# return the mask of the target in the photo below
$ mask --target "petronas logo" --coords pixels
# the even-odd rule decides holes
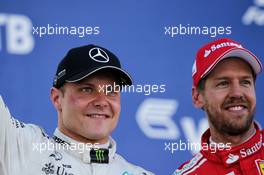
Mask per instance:
[[[94,151],[96,151],[96,158],[98,162],[104,162],[104,150],[99,149]]]

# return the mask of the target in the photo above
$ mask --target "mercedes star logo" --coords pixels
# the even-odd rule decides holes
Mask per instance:
[[[105,63],[109,61],[109,57],[105,51],[100,48],[96,47],[94,48],[92,48],[89,52],[89,54],[90,58],[91,58],[95,61],[103,63]]]

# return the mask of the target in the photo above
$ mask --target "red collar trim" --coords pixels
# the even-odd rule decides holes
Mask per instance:
[[[204,145],[209,144],[209,139],[211,135],[209,129],[204,133],[202,137],[202,148],[201,153],[208,159],[213,161],[220,162],[226,166],[227,167],[231,166],[236,163],[245,158],[253,155],[259,151],[260,151],[263,146],[263,136],[257,124],[255,123],[254,123],[256,130],[256,132],[254,136],[244,143],[240,145],[229,148],[222,149],[216,150],[208,146],[208,149],[204,149],[207,148],[203,146]]]

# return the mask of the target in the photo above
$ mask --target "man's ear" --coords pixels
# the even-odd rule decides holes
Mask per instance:
[[[197,108],[201,108],[203,109],[205,102],[204,98],[204,94],[200,91],[199,91],[197,87],[192,87],[192,97],[193,105]]]
[[[50,98],[55,108],[59,111],[61,111],[61,103],[60,98],[62,97],[59,97],[63,95],[59,93],[61,93],[59,89],[52,87],[50,91]]]

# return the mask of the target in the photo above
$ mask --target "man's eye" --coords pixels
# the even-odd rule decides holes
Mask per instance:
[[[114,91],[112,86],[107,86],[106,89],[107,93],[108,91],[109,93]]]
[[[90,93],[94,90],[90,87],[85,87],[81,88],[82,93],[83,92],[87,92]]]
[[[106,91],[105,91],[107,95],[112,96],[117,96],[119,94],[120,90],[120,88],[117,88],[112,86],[108,86],[106,89]]]
[[[112,95],[113,96],[118,94],[118,92],[114,91],[110,91],[112,92],[108,92],[108,95]]]
[[[117,94],[118,91],[112,88],[107,88],[107,90],[108,94],[113,95]]]
[[[244,85],[251,85],[251,81],[247,80],[242,80],[241,84],[242,83]]]
[[[228,82],[226,81],[222,81],[216,84],[218,85],[215,86],[220,87],[224,87],[228,85]]]

